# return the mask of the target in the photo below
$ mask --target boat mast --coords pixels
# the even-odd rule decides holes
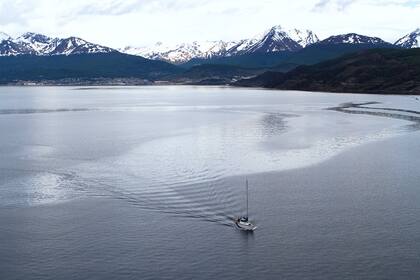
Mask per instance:
[[[246,179],[246,215],[247,219],[249,217],[248,210],[249,203],[248,192],[249,187],[248,184],[248,179]]]

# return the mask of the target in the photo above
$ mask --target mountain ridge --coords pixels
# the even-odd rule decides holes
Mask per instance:
[[[406,35],[395,42],[395,45],[400,46],[404,48],[420,48],[420,28],[417,28],[416,30]]]
[[[265,53],[281,51],[296,51],[319,41],[318,37],[313,31],[307,30],[302,31],[297,29],[285,30],[279,24],[252,38],[235,41],[205,41],[201,42],[195,41],[191,43],[184,43],[176,45],[170,45],[166,46],[159,42],[153,47],[127,47],[119,49],[120,52],[127,53],[133,55],[137,55],[152,59],[162,60],[178,64],[184,63],[192,59],[207,59],[221,57],[228,57],[253,53]]]
[[[276,25],[261,34],[249,39],[245,39],[235,42],[214,41],[200,42],[186,43],[170,47],[160,48],[162,44],[155,48],[136,48],[120,49],[121,52],[126,52],[133,55],[141,55],[151,59],[167,61],[172,63],[186,65],[196,65],[201,61],[205,64],[210,63],[212,64],[211,60],[231,60],[228,58],[260,53],[296,52],[318,44],[329,45],[337,45],[341,44],[354,45],[358,45],[360,49],[375,47],[383,47],[387,48],[398,47],[406,48],[406,46],[400,44],[387,42],[380,38],[352,33],[334,35],[322,40],[313,32],[309,30],[302,31],[297,29],[284,30],[280,25]],[[199,51],[200,47],[206,49],[202,45],[216,44],[224,44],[224,48],[219,48],[219,52],[213,52]],[[194,48],[194,52],[188,50]],[[195,48],[190,46],[200,46]],[[420,41],[420,36],[417,42]]]
[[[32,55],[46,56],[57,55],[93,54],[104,53],[112,53],[117,51],[111,48],[89,42],[78,37],[58,38],[54,38],[41,34],[30,32],[25,33],[15,39],[5,33],[1,32],[0,35],[0,56]]]

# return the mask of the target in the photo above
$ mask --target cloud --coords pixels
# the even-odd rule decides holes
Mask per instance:
[[[320,1],[316,3],[313,8],[313,11],[318,12],[322,11],[328,8],[332,8],[339,11],[343,11],[352,4],[356,2],[358,0],[318,0]]]
[[[77,10],[76,14],[85,15],[120,15],[129,13],[134,12],[138,10],[140,5],[139,1],[104,1],[101,3],[94,2],[92,3],[87,3],[83,5]]]
[[[271,26],[279,24],[287,28],[313,29],[321,37],[342,33],[353,32],[382,37],[387,40],[394,40],[420,26],[420,0],[301,0],[297,1],[281,0],[131,0],[76,0],[68,1],[46,0],[0,0],[0,30],[15,36],[27,31],[32,31],[60,37],[76,35],[91,41],[114,47],[129,45],[144,45],[158,41],[173,43],[197,40],[237,40],[249,37],[259,33]]]
[[[328,6],[331,2],[331,0],[321,0],[315,4],[313,9],[314,11],[318,11],[322,10]]]
[[[177,0],[105,0],[101,1],[93,0],[88,1],[84,1],[84,3],[79,5],[77,9],[77,14],[88,15],[119,15],[130,14],[135,13],[141,11],[165,10],[173,10],[171,11],[186,9],[190,9],[211,2],[207,0],[194,0],[196,1],[186,0],[181,1]]]
[[[27,13],[33,9],[33,4],[35,3],[30,2],[28,3],[24,1],[0,1],[0,24],[4,25],[8,24],[12,24],[18,22],[25,23],[29,20],[25,16],[26,12]]]

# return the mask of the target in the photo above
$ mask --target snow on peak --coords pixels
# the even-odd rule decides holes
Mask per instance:
[[[60,39],[58,38],[52,39],[49,45],[48,55],[66,55],[83,54],[104,53],[108,53],[115,52],[116,50],[103,46],[91,43],[87,41],[77,37],[68,37],[70,38]]]
[[[286,32],[281,25],[276,25],[270,28],[265,32],[265,36],[269,34],[282,34],[286,33]]]
[[[416,30],[409,34],[401,38],[397,41],[396,41],[395,45],[405,48],[420,48],[420,28],[417,28]]]
[[[36,54],[40,55],[44,55],[49,53],[51,51],[52,47],[52,43],[54,39],[44,35],[31,32],[27,32],[16,38],[15,42],[18,43],[26,45],[34,50]]]
[[[313,31],[307,30],[302,31],[297,29],[293,29],[288,31],[289,36],[300,45],[303,47],[305,47],[316,43],[319,42],[319,38],[318,37]]]
[[[47,42],[51,40],[52,38],[49,37],[42,34],[35,33],[31,32],[28,32],[21,35],[21,36],[16,39],[19,39],[33,42],[34,41],[38,41]]]
[[[259,52],[272,52],[291,51],[295,51],[319,41],[318,37],[313,32],[308,30],[304,31],[301,31],[297,29],[285,30],[281,25],[277,25],[250,39],[245,39],[238,42],[238,44],[229,49],[228,54],[229,56]]]
[[[265,32],[258,38],[258,36],[254,38],[261,40],[261,41],[269,37],[273,40],[281,40],[285,37],[288,37],[288,35],[286,31],[284,30],[283,29],[281,25],[277,25],[270,28]]]
[[[361,35],[354,33],[350,33],[348,34],[338,35],[332,36],[322,41],[321,43],[336,44],[386,44],[386,42],[381,39],[377,37],[372,37]]]
[[[294,51],[298,50],[303,47],[291,38],[287,31],[284,30],[280,25],[276,25],[269,29],[263,36],[259,41],[249,47],[245,52],[248,53],[264,52],[265,53],[271,52],[290,51]]]
[[[10,37],[9,35],[5,33],[0,31],[0,42],[11,39],[11,35]]]
[[[0,56],[34,55],[46,56],[49,55],[64,55],[81,54],[104,53],[116,52],[113,49],[88,42],[82,39],[76,37],[72,37],[64,39],[56,38],[52,38],[39,33],[29,32],[25,33],[15,39],[6,34],[7,33],[0,32]]]

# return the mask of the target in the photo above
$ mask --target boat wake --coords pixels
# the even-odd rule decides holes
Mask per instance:
[[[327,108],[330,110],[351,114],[355,114],[368,115],[404,120],[412,122],[413,123],[405,127],[411,130],[420,130],[420,111],[411,110],[407,109],[403,109],[383,107],[374,107],[368,105],[378,105],[382,103],[378,102],[372,102],[354,103],[350,102],[348,103],[344,103],[339,106],[335,107]]]
[[[227,184],[225,180],[221,178],[218,179],[188,184],[181,184],[177,183],[157,185],[142,185],[142,178],[125,174],[123,178],[115,178],[109,181],[109,178],[101,179],[78,177],[77,181],[78,186],[85,185],[84,190],[94,197],[104,197],[121,200],[141,209],[156,211],[187,218],[195,218],[206,221],[228,226],[232,226],[232,221],[240,210],[240,206],[237,199],[237,195],[234,188]]]

